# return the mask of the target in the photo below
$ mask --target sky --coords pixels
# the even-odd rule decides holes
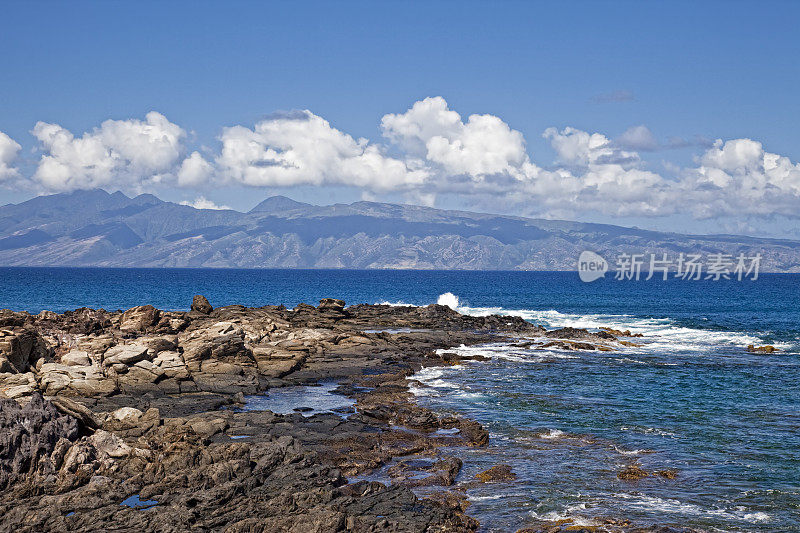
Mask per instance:
[[[388,201],[526,216],[598,222],[693,233],[739,233],[800,239],[800,152],[799,135],[800,38],[796,31],[800,2],[280,2],[5,2],[0,26],[0,205],[20,202],[38,195],[99,187],[132,195],[146,192],[199,207],[246,210],[275,193],[316,204],[365,200]]]

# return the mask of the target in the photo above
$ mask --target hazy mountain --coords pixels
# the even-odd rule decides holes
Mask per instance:
[[[800,242],[727,235],[693,236],[604,225],[503,216],[370,202],[316,206],[278,196],[266,199],[246,214],[232,210],[205,210],[163,201],[149,194],[130,198],[123,194],[94,190],[38,197],[23,203],[0,207],[0,265],[61,266],[182,267],[228,267],[486,269],[572,270],[581,251],[594,250],[612,262],[620,252],[637,253],[762,253],[762,271],[800,271]]]

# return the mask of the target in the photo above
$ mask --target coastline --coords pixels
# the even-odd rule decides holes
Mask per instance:
[[[447,453],[450,446],[485,446],[490,435],[479,423],[464,417],[439,414],[419,405],[409,390],[409,378],[423,367],[452,365],[481,356],[460,356],[447,348],[482,344],[500,339],[539,338],[543,346],[590,350],[624,346],[615,332],[592,333],[571,327],[548,331],[514,316],[464,316],[441,304],[424,307],[361,305],[346,307],[342,300],[323,299],[317,307],[301,304],[290,311],[282,306],[212,308],[204,298],[196,297],[190,312],[162,312],[148,305],[114,313],[85,309],[60,314],[0,312],[4,342],[0,388],[4,396],[1,437],[8,451],[0,464],[0,512],[6,517],[2,531],[42,531],[116,529],[267,531],[370,531],[383,528],[399,531],[475,531],[480,525],[469,513],[465,493],[473,483],[509,482],[514,476],[500,465],[479,478],[456,483],[463,459]],[[333,382],[355,404],[338,412],[280,414],[242,409],[247,397],[294,386]],[[363,479],[382,467],[391,478],[391,485]],[[634,530],[632,524],[609,518],[605,531]],[[565,524],[543,524],[527,531],[557,531],[575,526]],[[436,487],[420,500],[411,489]]]

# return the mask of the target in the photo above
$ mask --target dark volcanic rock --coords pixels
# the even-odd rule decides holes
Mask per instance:
[[[43,399],[38,393],[34,393],[25,407],[20,407],[16,401],[0,398],[0,491],[16,481],[35,471],[45,474],[54,472],[60,465],[60,458],[51,456],[58,445],[63,448],[62,441],[73,442],[79,437],[79,424],[75,418],[60,413],[52,403]]]

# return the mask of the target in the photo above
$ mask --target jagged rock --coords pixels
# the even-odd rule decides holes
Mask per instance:
[[[58,319],[58,314],[52,311],[47,310],[43,310],[36,316],[39,318],[43,320],[54,320]]]
[[[147,347],[151,354],[156,354],[163,351],[173,351],[178,350],[178,339],[176,335],[171,335],[167,336],[147,337],[139,337],[137,340],[137,344],[141,344]]]
[[[38,318],[23,314],[0,314],[13,327],[40,327],[58,343],[56,363],[40,359],[35,373],[0,375],[0,389],[23,386],[47,390],[70,420],[81,419],[75,439],[58,438],[33,478],[0,493],[3,525],[18,530],[135,530],[326,531],[332,529],[359,531],[473,531],[478,527],[457,502],[445,504],[418,498],[407,487],[365,482],[348,484],[341,474],[357,475],[400,460],[405,466],[396,468],[403,485],[452,484],[460,468],[459,459],[437,455],[442,446],[486,445],[490,435],[479,423],[452,416],[440,416],[414,403],[405,379],[422,365],[447,363],[448,356],[430,356],[443,348],[496,340],[495,332],[535,335],[544,330],[517,317],[472,317],[459,314],[446,307],[351,306],[344,312],[344,302],[321,303],[320,308],[299,305],[297,313],[278,305],[255,309],[225,305],[211,314],[159,312],[131,327],[146,311],[108,313],[87,311]],[[228,409],[249,394],[284,385],[317,383],[324,380],[341,382],[340,392],[355,399],[358,410],[343,418],[335,414],[289,415]],[[118,505],[132,494],[159,502],[145,512]],[[85,351],[92,365],[64,364],[76,354],[60,359],[73,351]],[[105,413],[101,431],[91,432],[91,412]],[[421,466],[402,457],[432,457]],[[64,335],[67,327],[77,332],[100,327],[89,334]],[[78,316],[95,324],[82,330]],[[84,396],[79,402],[68,403],[73,396]],[[364,332],[384,328],[391,331]]]
[[[0,398],[0,490],[4,489],[17,480],[36,471],[43,473],[53,473],[58,467],[50,461],[50,456],[62,438],[71,443],[79,438],[79,422],[73,417],[61,414],[52,403],[44,399],[38,393],[34,393],[29,402],[22,408],[16,401]]]
[[[55,363],[44,363],[40,368],[38,381],[41,389],[44,393],[51,396],[68,391],[73,394],[90,397],[109,394],[117,388],[114,380],[106,378],[99,366],[68,366]]]
[[[190,310],[191,311],[203,314],[210,314],[213,310],[213,308],[205,297],[201,295],[194,295]]]
[[[415,487],[438,485],[443,486],[452,486],[462,467],[462,461],[455,457],[446,457],[436,461],[412,460],[403,460],[389,468],[387,472],[390,477],[406,486]]]

